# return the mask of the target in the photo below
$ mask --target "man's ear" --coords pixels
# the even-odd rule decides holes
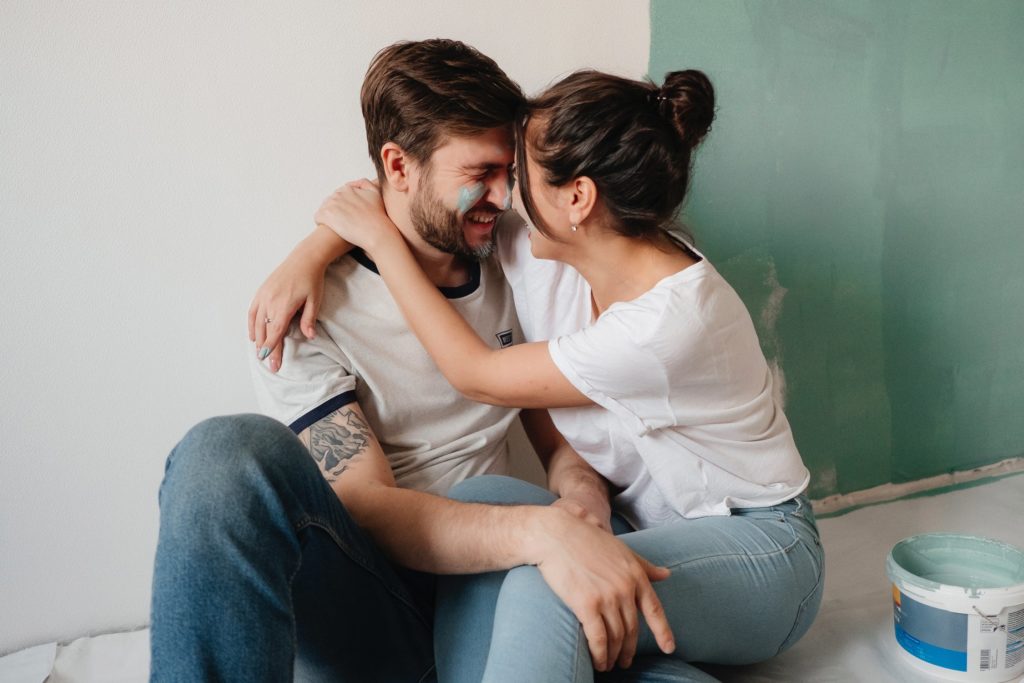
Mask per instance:
[[[577,225],[584,223],[593,210],[599,193],[593,180],[585,176],[581,176],[570,182],[569,188],[570,192],[568,200],[569,217],[572,224]]]
[[[385,180],[398,192],[408,192],[410,185],[410,159],[401,147],[392,142],[387,142],[382,146],[380,154],[384,171]]]

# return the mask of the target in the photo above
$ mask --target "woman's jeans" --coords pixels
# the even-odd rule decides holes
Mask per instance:
[[[153,584],[151,678],[157,681],[414,681],[480,681],[486,667],[487,680],[544,681],[593,680],[588,651],[577,621],[530,567],[473,576],[442,577],[435,596],[434,577],[396,567],[349,516],[298,439],[282,424],[259,415],[208,419],[190,431],[169,456],[160,495],[161,521]],[[621,538],[654,563],[671,567],[672,577],[655,585],[675,632],[677,651],[673,657],[659,656],[647,627],[641,630],[639,654],[630,670],[596,675],[599,681],[712,681],[684,660],[742,664],[769,657],[793,643],[809,626],[820,600],[821,551],[808,505],[800,498],[780,506],[624,534]],[[453,498],[499,504],[549,504],[554,498],[548,491],[507,477],[485,476],[465,481],[450,492]]]
[[[617,536],[651,563],[671,569],[670,578],[654,583],[676,641],[676,650],[670,657],[662,654],[642,617],[636,659],[631,669],[594,674],[586,640],[577,618],[548,587],[535,566],[525,566],[498,573],[465,577],[439,577],[435,639],[439,677],[444,681],[714,681],[712,677],[686,662],[739,665],[767,660],[791,646],[807,631],[818,611],[823,589],[823,554],[810,504],[803,495],[773,507],[734,510],[732,516],[683,520],[636,532],[617,516],[613,521]],[[462,482],[458,492],[460,499],[489,502],[487,477]]]

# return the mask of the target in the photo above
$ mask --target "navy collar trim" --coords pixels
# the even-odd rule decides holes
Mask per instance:
[[[481,279],[481,265],[479,261],[471,261],[469,265],[470,269],[470,276],[469,281],[462,285],[451,287],[438,287],[439,291],[448,299],[458,299],[474,293],[479,287]],[[362,266],[379,275],[379,271],[376,265],[362,249],[355,248],[348,254]]]

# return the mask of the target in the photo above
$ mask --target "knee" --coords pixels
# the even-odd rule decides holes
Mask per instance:
[[[302,456],[305,449],[286,426],[266,416],[251,414],[212,417],[194,426],[178,444],[167,458],[164,481],[160,493],[161,505],[174,504],[175,499],[185,496],[191,508],[202,505],[204,501],[214,502],[237,501],[239,495],[244,493],[245,483],[256,472],[268,473],[273,471],[292,458]]]
[[[499,599],[503,608],[528,613],[543,623],[552,624],[556,621],[564,621],[564,625],[571,631],[578,625],[578,619],[572,611],[550,587],[537,567],[528,565],[512,568],[506,575],[502,584]]]
[[[506,576],[503,588],[518,596],[525,596],[540,597],[548,594],[554,595],[537,567],[532,565],[525,565],[512,568]]]
[[[556,496],[545,489],[521,480],[506,476],[496,475],[481,475],[464,480],[452,487],[447,494],[449,498],[463,502],[494,504],[548,505],[556,500]]]

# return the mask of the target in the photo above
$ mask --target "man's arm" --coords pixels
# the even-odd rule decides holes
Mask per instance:
[[[503,569],[522,564],[536,564],[538,560],[528,551],[530,530],[543,526],[544,508],[529,506],[496,506],[463,503],[421,492],[397,487],[388,461],[357,402],[340,408],[303,431],[300,436],[328,482],[356,522],[367,531],[387,554],[404,566],[433,573],[474,573]]]
[[[611,514],[609,483],[585,461],[568,443],[555,427],[548,412],[542,409],[525,409],[520,412],[520,420],[533,447],[546,470],[549,490],[559,496],[559,500],[555,503],[579,517],[607,531],[611,531],[610,519]]]
[[[397,487],[385,455],[357,403],[347,404],[316,423],[300,434],[324,475],[353,518],[391,558],[404,566],[434,573],[481,573],[526,564],[536,565],[549,586],[575,614],[583,626],[596,668],[611,668],[624,648],[630,661],[636,643],[638,609],[642,611],[661,648],[668,653],[674,649],[672,633],[650,581],[668,577],[668,569],[653,566],[613,536],[567,511],[554,506],[499,506],[465,503]]]

